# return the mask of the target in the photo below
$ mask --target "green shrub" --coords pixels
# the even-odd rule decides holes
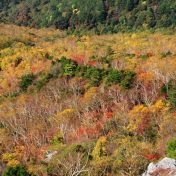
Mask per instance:
[[[26,91],[28,87],[32,84],[35,78],[35,75],[33,74],[25,74],[27,75],[23,75],[21,78],[20,85],[19,85],[22,91]]]
[[[132,71],[124,71],[123,76],[123,78],[121,82],[120,81],[120,85],[125,89],[129,89],[132,88],[135,77],[136,74]]]
[[[61,75],[66,76],[71,76],[71,77],[76,75],[80,69],[80,68],[77,63],[71,60],[64,57],[62,57],[59,61],[61,64]]]
[[[123,77],[123,73],[120,71],[111,69],[110,71],[109,69],[107,76],[105,77],[105,81],[107,85],[110,85],[114,83],[117,84],[115,83],[120,83],[121,82]]]
[[[109,69],[107,76],[105,77],[105,81],[107,85],[116,84],[120,84],[124,89],[128,89],[132,88],[135,77],[136,74],[132,71],[125,71],[121,70],[121,71],[111,69],[110,71]]]
[[[176,159],[176,138],[174,138],[168,142],[167,145],[167,155],[168,157]]]
[[[30,175],[23,166],[18,166],[14,167],[7,167],[7,168],[3,174],[3,176],[30,176]]]
[[[173,108],[175,108],[176,106],[176,85],[173,81],[169,81],[168,83],[161,88],[161,92],[166,94],[167,96],[167,100],[169,101]]]
[[[98,86],[103,78],[104,72],[104,70],[94,67],[89,66],[85,66],[84,68],[83,66],[82,73],[83,78],[89,79],[90,80],[90,84],[93,86]]]

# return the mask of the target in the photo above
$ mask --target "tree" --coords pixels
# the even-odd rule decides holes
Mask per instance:
[[[26,74],[28,75],[23,75],[21,78],[20,84],[20,88],[24,91],[26,91],[28,87],[32,84],[35,78],[35,75],[31,74]]]

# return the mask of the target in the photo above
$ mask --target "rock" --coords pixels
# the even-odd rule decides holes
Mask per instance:
[[[141,176],[176,176],[176,160],[169,158],[166,157],[157,163],[150,163],[147,169],[147,171]]]
[[[49,162],[53,157],[54,156],[59,152],[55,151],[51,151],[53,152],[49,151],[46,153],[45,160],[47,162]]]

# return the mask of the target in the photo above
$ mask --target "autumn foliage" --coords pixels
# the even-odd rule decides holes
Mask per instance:
[[[6,176],[10,173],[43,176],[85,175],[100,176],[117,175],[134,176],[141,175],[149,163],[157,160],[165,156],[175,157],[176,113],[175,107],[176,63],[175,34],[170,35],[159,33],[144,32],[132,34],[119,34],[100,36],[82,36],[67,35],[63,32],[51,29],[33,29],[8,25],[0,25],[0,40],[4,43],[0,50],[0,175]],[[14,35],[11,30],[12,26],[17,31]]]

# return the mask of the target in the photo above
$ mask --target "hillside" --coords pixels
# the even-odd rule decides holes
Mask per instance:
[[[137,29],[164,28],[175,28],[176,24],[176,0],[1,0],[0,5],[0,22],[10,23],[14,23],[19,25],[35,27],[48,27],[53,26],[60,29],[69,29],[69,31],[79,30],[93,29],[93,31],[99,34],[104,33],[116,32],[121,31],[128,31]]]
[[[18,27],[14,25],[8,25],[0,24],[0,31],[0,175],[7,176],[89,176],[117,176],[137,176],[143,173],[151,161],[157,161],[166,156],[176,159],[176,115],[175,111],[176,105],[176,34],[157,33],[144,32],[124,34],[81,36],[67,35],[62,31],[51,29],[35,29],[27,27]]]

